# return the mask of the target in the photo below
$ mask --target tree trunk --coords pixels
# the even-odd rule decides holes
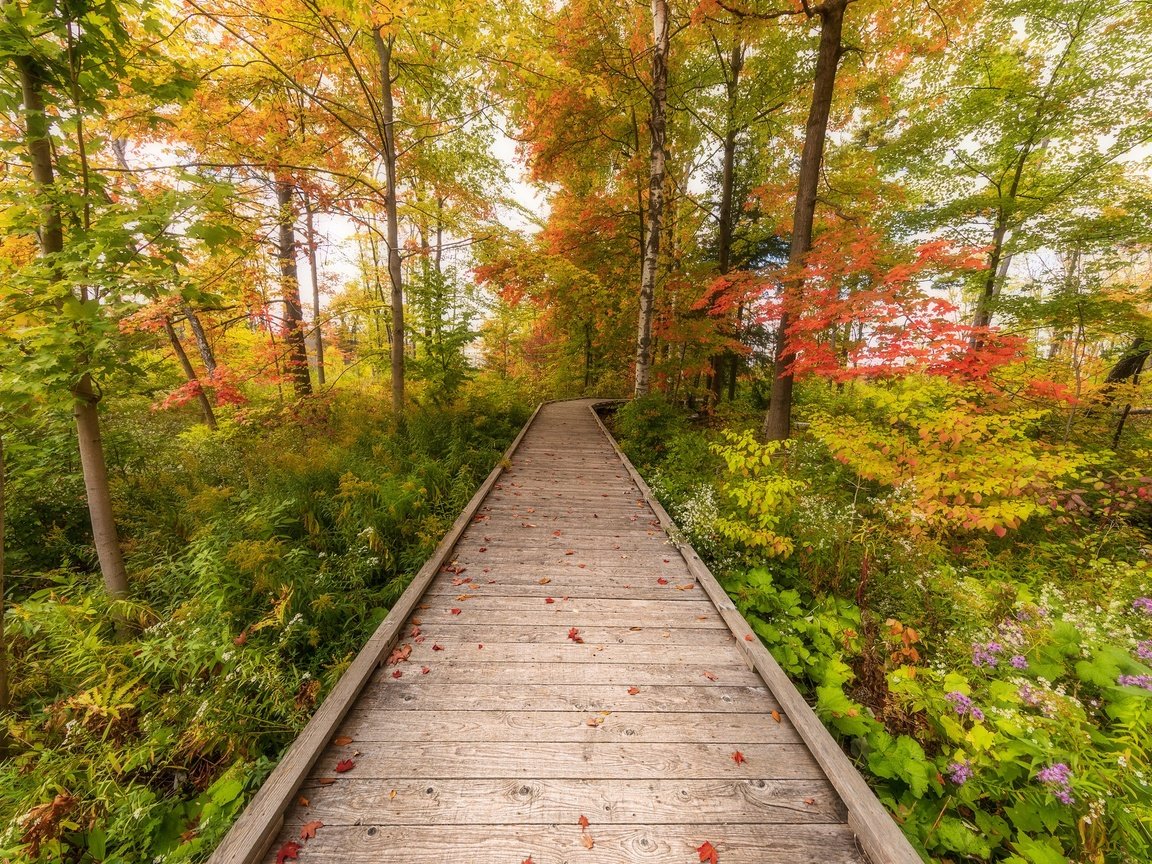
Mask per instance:
[[[317,255],[317,244],[314,223],[314,213],[309,195],[305,192],[303,196],[305,210],[307,251],[312,285],[313,331],[315,342],[315,355],[318,386],[323,387],[326,382],[325,376],[324,351],[321,323],[320,290]]]
[[[5,469],[2,431],[0,431],[0,712],[8,711],[10,701],[10,692],[8,676],[8,655],[4,629],[4,619],[6,592],[5,548]]]
[[[1066,300],[1078,294],[1078,273],[1081,254],[1079,248],[1074,248],[1068,260],[1067,269],[1060,292],[1060,297]],[[1062,352],[1064,345],[1071,336],[1070,328],[1066,327],[1054,334],[1052,343],[1049,347],[1048,360],[1056,360]]]
[[[99,425],[98,398],[94,393],[89,372],[83,371],[72,389],[79,449],[94,542],[106,591],[115,602],[127,598],[128,582],[113,512]],[[39,237],[42,255],[46,257],[58,255],[65,249],[60,213],[55,202],[55,181],[51,142],[45,113],[40,72],[34,61],[26,57],[20,57],[15,61],[19,71],[26,124],[26,139],[33,178],[45,203],[42,207]],[[122,633],[127,626],[119,611],[113,612],[118,628]],[[78,357],[78,371],[86,365],[85,358]],[[54,267],[55,279],[61,278]]]
[[[209,378],[214,377],[217,365],[213,350],[207,338],[201,322],[197,314],[188,303],[181,301],[180,308],[182,313],[188,322],[202,360],[205,366],[206,373]]]
[[[391,384],[393,413],[398,421],[402,421],[404,414],[405,368],[405,337],[402,271],[398,234],[397,177],[397,155],[395,143],[392,65],[393,36],[385,38],[379,28],[373,31],[374,42],[381,70],[382,92],[381,105],[384,139],[383,144],[386,181],[386,236],[388,247],[388,270],[391,282],[392,337],[391,352]]]
[[[284,337],[288,350],[285,364],[292,381],[297,399],[312,395],[302,311],[299,288],[295,231],[294,187],[290,180],[278,179],[276,183],[278,206],[277,222],[279,230],[278,253],[281,278],[281,290],[284,307]]]
[[[738,35],[734,37],[728,61],[728,74],[726,82],[727,104],[727,124],[722,153],[722,178],[720,194],[718,225],[718,268],[721,275],[729,273],[734,225],[733,209],[734,187],[734,165],[738,130],[735,117],[738,101],[740,76],[744,59],[744,47],[742,38]],[[737,367],[737,358],[734,351],[726,350],[711,357],[711,364],[714,371],[712,386],[715,402],[719,404],[727,373],[734,383]]]
[[[188,382],[196,386],[197,399],[206,425],[214,431],[218,428],[217,423],[212,406],[202,385],[186,353],[170,318],[165,315],[164,322],[164,327],[178,361],[182,367]]]
[[[650,390],[653,301],[659,252],[665,166],[665,123],[667,78],[667,64],[669,53],[669,17],[667,0],[651,0],[654,40],[652,89],[651,93],[649,195],[640,295],[634,395],[645,396]]]
[[[839,59],[842,52],[841,39],[847,0],[826,0],[819,8],[821,27],[812,99],[808,116],[798,178],[793,227],[789,252],[789,267],[798,271],[810,249],[818,184]],[[803,280],[796,275],[792,284],[784,284],[781,315],[777,330],[774,369],[774,380],[763,430],[767,440],[784,440],[790,437],[793,379],[791,368],[796,353],[789,347],[790,307],[797,307],[803,291]]]

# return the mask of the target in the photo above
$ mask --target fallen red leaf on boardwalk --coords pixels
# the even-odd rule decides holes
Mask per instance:
[[[550,597],[546,597],[544,602],[547,604],[552,604],[555,602],[554,598]]]
[[[433,652],[434,651],[441,651],[445,650],[443,646],[434,643],[432,647]]]
[[[781,721],[781,716],[778,710],[771,710],[770,715],[775,722],[780,723]]]
[[[640,692],[639,687],[633,686],[628,688],[628,695],[636,695]]]
[[[738,751],[734,751],[732,754],[732,758],[734,762],[738,765],[743,763],[747,761],[745,757],[742,752]]]
[[[344,773],[355,767],[355,762],[350,759],[344,760],[337,763],[334,770],[338,773]]]
[[[705,671],[701,674],[710,681],[714,681],[718,680],[716,675],[709,671]]]
[[[751,642],[755,641],[753,635],[751,634],[745,634],[744,638],[745,640],[746,641]]]
[[[300,832],[300,836],[301,840],[309,840],[315,838],[317,830],[325,826],[321,820],[313,820],[303,825]]]
[[[302,795],[300,795],[297,800],[297,804],[302,807],[306,808],[310,808],[310,799]]]
[[[423,666],[421,669],[421,674],[425,674],[423,675],[429,674],[431,668],[427,666]]]
[[[522,864],[535,864],[535,863],[530,855],[528,858],[524,859],[521,863]]]
[[[586,816],[582,815],[578,818],[578,823],[583,831],[589,827],[590,823]]]
[[[394,649],[391,653],[387,661],[388,665],[396,665],[403,661],[407,661],[412,651],[411,645],[406,644]]]
[[[483,553],[487,551],[487,547],[483,546],[482,546],[477,550],[482,553]]]
[[[558,529],[553,531],[553,535],[554,537],[558,537],[562,536],[562,531]]]
[[[577,565],[580,569],[584,569],[588,566],[586,565],[587,564],[581,563]]]
[[[462,611],[460,608],[453,608],[449,610],[452,615],[460,615]]]
[[[345,746],[353,742],[353,738],[349,736],[339,736],[333,740],[333,744],[337,746]]]
[[[484,645],[482,643],[478,643],[478,650],[483,649]]]
[[[663,577],[658,577],[657,582],[660,585],[667,585],[669,581],[669,580]]]
[[[289,860],[297,860],[301,844],[291,841],[282,844],[277,854],[276,859],[277,864],[284,864]]]
[[[584,642],[583,638],[579,635],[579,630],[575,627],[571,627],[568,633],[568,638],[573,641],[578,643],[582,643]]]
[[[811,798],[807,798],[803,800],[805,804],[810,806],[815,804],[817,799],[809,797]]]
[[[708,864],[718,864],[718,854],[716,849],[710,842],[706,841],[701,846],[696,849],[699,855],[700,862],[708,862]]]
[[[575,554],[575,550],[569,549],[564,551],[566,556],[570,556]]]
[[[398,669],[393,671],[392,676],[394,679],[398,679],[402,677],[404,673]]]

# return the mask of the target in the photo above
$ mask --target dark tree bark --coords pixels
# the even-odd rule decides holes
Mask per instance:
[[[82,371],[72,388],[78,443],[94,542],[106,591],[113,600],[120,601],[128,596],[128,580],[113,511],[101,438],[97,396],[88,371]],[[64,237],[60,213],[55,200],[55,170],[43,95],[43,79],[35,61],[27,57],[17,57],[16,64],[19,74],[26,126],[26,142],[33,179],[43,199],[39,237],[42,256],[50,257],[64,251]],[[117,626],[122,632],[128,625],[117,612]],[[79,356],[77,365],[80,370],[87,364],[85,358]]]
[[[4,618],[6,591],[5,549],[5,482],[6,478],[4,458],[3,433],[0,429],[0,713],[9,709],[10,693],[8,665],[8,654],[4,628]]]
[[[659,254],[666,155],[665,151],[667,88],[670,24],[667,0],[651,0],[654,41],[651,95],[649,189],[648,211],[640,294],[639,322],[636,353],[635,396],[643,396],[649,392],[650,386],[652,347],[652,317],[657,265]]]
[[[399,243],[397,196],[397,153],[395,144],[392,57],[394,37],[385,38],[379,28],[372,32],[381,72],[382,89],[381,108],[384,136],[383,144],[386,181],[386,236],[388,247],[388,270],[391,282],[392,337],[391,344],[391,383],[393,412],[398,421],[403,419],[405,383],[405,336],[402,271]]]
[[[278,207],[277,221],[279,230],[278,253],[281,281],[281,291],[284,308],[284,339],[288,349],[285,363],[297,398],[313,395],[307,357],[306,342],[299,288],[295,228],[294,185],[289,180],[278,179],[276,183]]]
[[[164,317],[164,328],[177,359],[188,381],[196,387],[197,393],[197,400],[206,425],[214,431],[218,428],[213,409],[201,382],[193,367],[174,327],[170,318]]]
[[[799,269],[810,249],[818,184],[839,59],[843,51],[841,42],[844,17],[848,0],[827,0],[812,11],[820,16],[821,26],[813,92],[799,171],[788,266]],[[773,385],[763,430],[767,440],[784,440],[790,437],[793,384],[793,374],[790,368],[796,357],[790,347],[787,333],[791,323],[789,306],[795,306],[803,292],[803,280],[797,279],[784,287],[784,306],[777,329]]]

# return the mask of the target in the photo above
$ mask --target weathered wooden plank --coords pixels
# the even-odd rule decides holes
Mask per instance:
[[[582,742],[595,741],[734,744],[771,743],[799,743],[800,737],[785,716],[778,723],[765,715],[748,713],[718,714],[658,712],[619,712],[597,716],[598,724],[590,727],[588,712],[536,711],[383,711],[353,707],[340,730],[342,735],[353,739],[349,752],[373,741],[461,742],[482,741],[524,742]]]
[[[522,643],[557,643],[566,646],[572,643],[568,635],[569,627],[562,623],[550,625],[530,621],[520,622],[514,625],[478,625],[471,622],[449,621],[437,622],[425,621],[421,618],[427,643],[437,642],[449,648],[456,643],[484,644]],[[669,647],[689,645],[704,650],[713,645],[732,645],[735,637],[726,628],[700,629],[672,627],[668,628],[644,626],[616,627],[591,625],[580,629],[586,644],[640,644],[665,645]]]
[[[631,695],[622,686],[549,684],[497,689],[487,685],[455,685],[433,686],[408,676],[399,680],[386,679],[387,683],[365,690],[359,703],[364,707],[396,710],[407,708],[423,710],[524,710],[601,712],[610,711],[725,713],[767,713],[779,708],[767,687],[673,686],[642,687],[639,694]]]
[[[334,766],[347,756],[347,748],[330,748],[313,768],[312,778],[338,777],[335,786],[343,779],[449,778],[472,779],[490,778],[581,779],[823,779],[823,772],[803,744],[744,744],[739,749],[745,761],[733,759],[733,744],[600,742],[475,742],[374,742],[362,744],[351,773],[337,777]]]
[[[575,615],[610,613],[634,615],[641,621],[649,615],[674,615],[689,618],[699,615],[717,616],[715,608],[700,590],[695,590],[694,598],[685,599],[671,594],[666,598],[654,600],[642,599],[608,599],[570,596],[568,600],[552,604],[544,604],[543,599],[530,596],[496,595],[482,590],[475,591],[462,590],[448,599],[435,594],[426,596],[420,605],[434,609],[438,607],[448,609],[463,606],[495,610],[526,610],[535,613],[543,606],[545,612],[552,611]]]
[[[473,662],[467,660],[442,660],[430,655],[423,655],[415,662],[405,662],[383,668],[377,674],[377,679],[402,680],[395,676],[419,676],[419,680],[435,684],[466,684],[513,685],[546,684],[558,681],[571,685],[618,685],[624,688],[635,686],[676,685],[690,682],[703,686],[755,686],[761,682],[759,676],[742,663],[739,656],[731,656],[710,664],[685,664],[569,662],[565,659],[557,662]],[[471,652],[478,657],[487,649],[479,642]],[[592,658],[598,655],[594,646]],[[741,665],[730,665],[734,659]]]
[[[468,825],[472,824],[575,825],[583,814],[599,826],[617,824],[680,825],[687,821],[745,824],[832,823],[845,821],[843,806],[826,780],[754,780],[569,780],[565,781],[506,779],[397,780],[390,784],[343,778],[338,794],[328,794],[324,786],[304,786],[311,805],[285,826],[289,835],[307,821],[318,819],[326,826]]]
[[[674,608],[685,604],[668,602],[669,611],[650,612],[642,615],[632,612],[619,613],[590,611],[580,614],[562,608],[565,604],[539,604],[543,611],[537,612],[533,603],[529,609],[496,609],[484,608],[475,603],[464,603],[451,608],[461,608],[460,615],[453,615],[447,605],[437,605],[420,611],[419,616],[425,623],[459,622],[477,625],[516,625],[524,622],[527,615],[531,614],[533,622],[543,624],[561,623],[582,629],[595,626],[610,627],[643,626],[647,627],[728,630],[724,620],[714,611],[693,616],[678,612]]]
[[[683,578],[674,584],[681,586],[693,584],[693,588],[677,590],[673,584],[659,586],[653,580],[645,579],[643,584],[634,583],[615,584],[604,581],[592,582],[586,579],[559,577],[539,577],[551,579],[547,584],[540,584],[534,573],[516,581],[503,574],[496,584],[486,585],[482,584],[475,593],[487,596],[530,596],[543,603],[545,597],[566,596],[573,598],[604,599],[689,600],[702,595],[691,578]],[[449,582],[432,585],[425,597],[456,597],[471,590],[463,586],[454,586]]]
[[[305,850],[309,859],[347,864],[379,864],[383,861],[401,860],[408,864],[507,864],[531,858],[543,864],[636,864],[640,862],[690,862],[699,860],[695,850],[706,840],[716,846],[722,864],[765,864],[770,861],[791,864],[865,864],[849,829],[842,825],[769,824],[758,829],[742,824],[727,826],[717,822],[673,825],[602,825],[594,821],[587,832],[595,844],[593,850],[586,849],[578,826],[496,825],[456,826],[451,832],[436,826],[350,826],[321,829]],[[265,861],[272,864],[276,858],[271,853]]]
[[[680,551],[690,569],[707,592],[737,639],[737,644],[782,704],[848,809],[849,822],[874,864],[921,864],[921,859],[890,815],[773,657],[756,636],[713,575],[689,543],[683,542]],[[675,530],[675,524],[596,415],[596,421],[662,524],[671,532]]]
[[[260,858],[271,841],[298,787],[360,692],[403,630],[406,620],[468,526],[501,474],[503,461],[511,456],[540,412],[539,406],[452,525],[435,550],[345,672],[211,856],[209,864],[250,864]]]
[[[520,664],[613,665],[634,666],[659,664],[683,671],[680,682],[695,682],[697,667],[707,670],[722,665],[748,668],[744,655],[732,642],[714,645],[705,651],[698,647],[652,644],[636,645],[585,641],[592,651],[571,651],[568,644],[547,643],[537,644],[445,641],[437,633],[429,633],[423,642],[404,641],[412,650],[408,660],[386,668],[407,670],[412,667],[450,662],[493,664]],[[596,669],[583,674],[610,673],[606,670]],[[517,668],[518,674],[527,671]]]

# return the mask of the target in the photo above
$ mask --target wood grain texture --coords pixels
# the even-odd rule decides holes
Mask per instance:
[[[474,824],[575,825],[582,814],[599,825],[639,823],[650,825],[682,825],[688,817],[695,822],[750,823],[844,823],[845,815],[841,802],[826,780],[630,780],[570,780],[562,782],[533,779],[430,780],[400,779],[387,785],[370,780],[343,778],[339,790],[307,783],[304,789],[310,803],[286,826],[289,832],[307,820],[320,819],[328,827],[344,825],[461,825]]]
[[[321,829],[304,853],[312,860],[345,864],[378,864],[395,861],[413,864],[512,864],[530,858],[543,864],[658,864],[699,861],[694,850],[705,841],[712,842],[724,864],[865,864],[850,830],[844,825],[771,824],[756,832],[748,824],[688,823],[677,825],[590,825],[588,835],[595,842],[592,850],[585,848],[579,826],[499,825],[457,825],[450,831],[434,826],[385,827],[365,825]],[[265,861],[274,864],[275,856],[269,853]]]

